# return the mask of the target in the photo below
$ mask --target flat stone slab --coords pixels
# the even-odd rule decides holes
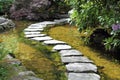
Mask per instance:
[[[40,24],[51,25],[55,25],[57,23],[53,21],[45,21],[43,22],[38,23]]]
[[[38,37],[42,37],[47,35],[45,34],[28,34],[30,35],[25,35],[26,38]]]
[[[72,48],[72,47],[68,45],[57,45],[53,47],[53,51],[54,51],[67,50]]]
[[[100,80],[100,76],[94,73],[69,73],[68,76],[68,80]]]
[[[88,59],[87,57],[79,56],[72,56],[68,57],[61,57],[62,62],[65,63],[73,63],[77,62],[86,63],[92,63],[93,61]]]
[[[70,72],[75,72],[80,73],[85,72],[89,73],[90,72],[97,72],[97,68],[96,65],[89,63],[70,63],[66,65],[67,71]]]
[[[32,40],[41,41],[45,41],[53,39],[52,38],[48,36],[44,36],[46,37],[39,37],[29,38]]]
[[[24,32],[25,35],[36,34],[40,34],[42,32]]]
[[[43,29],[31,29],[27,28],[23,30],[26,31],[31,31],[29,32],[36,31],[43,31]]]
[[[83,54],[79,51],[74,49],[72,50],[62,50],[59,52],[61,56],[65,57],[68,56],[82,56]]]
[[[45,26],[39,25],[31,25],[27,28],[34,29],[44,29]]]
[[[56,22],[58,24],[64,24],[68,23],[69,18],[63,18],[65,19],[54,20],[54,22]]]
[[[46,27],[46,25],[43,25],[39,23],[35,23],[37,24],[32,24],[28,27],[31,28],[36,27],[39,28],[37,27],[42,28]]]
[[[45,41],[42,43],[46,45],[50,45],[63,44],[67,44],[65,42],[56,40],[50,40],[49,41]]]
[[[28,27],[28,29],[42,29],[44,28],[38,27]]]
[[[33,76],[27,76],[27,78],[23,80],[44,80]]]

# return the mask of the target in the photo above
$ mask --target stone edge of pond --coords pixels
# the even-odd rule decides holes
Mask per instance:
[[[66,67],[66,71],[68,80],[80,80],[78,79],[83,80],[100,80],[100,75],[98,73],[97,67],[92,60],[91,60],[86,57],[79,51],[73,48],[65,42],[57,40],[56,40],[52,38],[46,34],[46,36],[42,36],[42,37],[37,34],[41,34],[42,30],[44,30],[44,28],[51,27],[53,27],[57,25],[63,25],[69,23],[70,18],[63,18],[65,19],[61,19],[52,21],[45,21],[33,24],[32,24],[25,29],[24,32],[24,33],[28,33],[30,34],[25,34],[25,37],[31,40],[36,40],[34,41],[43,42],[41,43],[45,46],[46,45],[53,45],[53,49],[50,51],[56,51],[60,54],[62,63],[64,63],[65,67]],[[33,35],[32,37],[28,37],[26,36],[31,36],[29,35]],[[37,32],[39,31],[40,33]],[[27,28],[27,32],[26,30]]]
[[[0,16],[0,32],[4,32],[10,29],[15,28],[15,23],[11,20]]]
[[[22,65],[21,61],[13,57],[13,56],[9,54],[4,58],[7,59],[9,64],[13,65],[17,65],[12,67],[15,69],[13,70],[17,70],[17,74],[13,75],[14,76],[10,79],[12,80],[44,80],[39,78],[38,78],[33,71],[29,71],[23,66]]]

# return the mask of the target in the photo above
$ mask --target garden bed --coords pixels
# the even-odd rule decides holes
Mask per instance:
[[[51,51],[49,51],[49,48],[51,47],[44,47],[39,43],[34,41],[30,41],[24,38],[23,29],[32,23],[34,22],[22,21],[14,21],[16,25],[16,28],[13,32],[12,30],[8,32],[1,34],[0,36],[5,36],[5,35],[9,36],[13,34],[14,34],[14,37],[17,37],[19,40],[19,46],[18,44],[19,49],[16,52],[15,57],[21,61],[23,66],[25,66],[27,70],[31,70],[32,71],[39,77],[45,80],[66,80],[66,78],[65,73],[64,75],[65,69],[63,65],[62,65],[58,54],[56,53],[51,53]]]
[[[100,51],[92,48],[85,45],[84,46],[84,42],[81,40],[80,35],[81,35],[77,29],[76,27],[72,27],[71,25],[71,27],[67,25],[68,26],[60,26],[53,28],[51,28],[48,32],[50,36],[58,40],[62,40],[63,41],[68,42],[68,44],[72,45],[75,49],[79,50],[86,56],[93,60],[95,63],[99,68],[99,73],[101,74],[102,78],[102,80],[120,80],[120,75],[119,77],[120,73],[120,66],[119,62],[114,61],[116,60],[110,59],[100,54],[104,51]]]

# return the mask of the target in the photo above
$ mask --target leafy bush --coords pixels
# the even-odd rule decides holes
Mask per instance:
[[[2,38],[3,42],[0,43],[0,60],[4,59],[5,56],[10,53],[15,53],[13,52],[17,49],[18,41],[16,37],[13,36],[15,35],[10,35],[12,36],[3,36]]]
[[[3,13],[8,12],[11,5],[14,0],[0,0],[0,13]]]
[[[76,24],[79,28],[80,32],[81,31],[89,27],[94,27],[92,28],[96,27],[101,26],[105,28],[110,28],[112,24],[119,23],[120,21],[120,16],[119,18],[120,14],[119,15],[120,11],[120,1],[118,0],[116,1],[112,0],[110,1],[106,0],[108,1],[104,0],[106,1],[102,0],[73,0],[75,1],[71,0],[66,0],[71,6],[72,4],[73,10],[74,8],[74,13],[72,15],[72,19],[74,19],[76,23]]]
[[[0,80],[8,80],[8,78],[9,72],[8,65],[7,65],[4,63],[0,63]]]
[[[108,50],[113,52],[113,53],[119,50],[120,48],[120,37],[119,39],[120,33],[120,0],[66,0],[66,2],[72,6],[73,10],[73,15],[72,13],[71,18],[75,23],[77,27],[78,25],[79,31],[84,31],[82,30],[93,28],[93,29],[101,28],[103,29],[108,31],[106,32],[108,32],[110,36],[105,38],[102,40],[100,41],[104,41],[104,45],[107,51]],[[89,40],[84,40],[87,41]],[[101,35],[100,37],[102,37]],[[117,53],[118,55],[118,52]]]
[[[111,35],[113,36],[106,39],[105,40],[105,46],[106,50],[111,50],[115,51],[120,49],[120,24],[113,24],[112,26],[112,30]]]
[[[70,8],[68,7],[71,7],[67,5],[64,0],[51,0],[51,2],[53,5],[54,7],[55,5],[55,9],[53,9],[54,13],[60,13],[58,12],[65,13],[66,13]],[[65,12],[65,11],[66,11],[66,12]]]
[[[5,61],[0,61],[0,80],[14,80],[10,78],[14,77],[17,73],[18,75],[18,70],[16,68],[18,67],[14,65],[16,64],[10,64],[9,62]]]
[[[72,13],[71,17],[75,23],[79,28],[80,32],[81,31],[85,29],[89,29],[89,27],[92,27],[93,28],[101,26],[102,27],[105,29],[110,29],[111,31],[111,27],[113,24],[117,24],[120,23],[120,1],[118,0],[116,1],[112,0],[110,1],[106,0],[108,1],[104,0],[106,1],[102,0],[73,0],[75,1],[71,0],[67,0],[65,1],[73,7],[73,15]]]

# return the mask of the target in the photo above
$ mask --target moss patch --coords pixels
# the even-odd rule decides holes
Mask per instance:
[[[49,31],[49,35],[54,38],[58,40],[61,40],[66,42],[78,50],[79,50],[86,56],[94,61],[95,63],[99,68],[99,74],[100,72],[102,76],[102,80],[120,80],[120,64],[118,63],[112,62],[112,61],[107,59],[101,55],[100,56],[100,52],[96,51],[97,50],[92,49],[89,47],[84,45],[82,41],[80,39],[80,35],[81,35],[78,31],[76,27],[64,26],[59,26],[57,27],[51,28]]]
[[[53,65],[52,61],[51,61],[45,57],[42,53],[37,51],[33,48],[28,45],[24,44],[25,43],[20,43],[19,46],[19,53],[17,54],[17,58],[19,58],[26,67],[26,68],[30,70],[35,71],[36,74],[40,77],[46,80],[54,80],[55,79],[55,75],[53,73],[54,69],[53,71]]]
[[[13,34],[19,39],[19,44],[18,48],[19,48],[16,52],[15,54],[16,58],[20,59],[25,67],[29,70],[30,70],[36,73],[38,77],[39,77],[45,80],[67,80],[65,74],[65,68],[61,62],[60,58],[58,53],[54,53],[50,51],[51,47],[45,47],[41,45],[41,43],[33,41],[29,41],[29,40],[24,38],[23,29],[27,27],[32,23],[34,22],[22,21],[14,21],[16,24],[16,29],[9,31],[0,35],[1,36],[9,36]],[[2,41],[1,38],[0,41]]]

